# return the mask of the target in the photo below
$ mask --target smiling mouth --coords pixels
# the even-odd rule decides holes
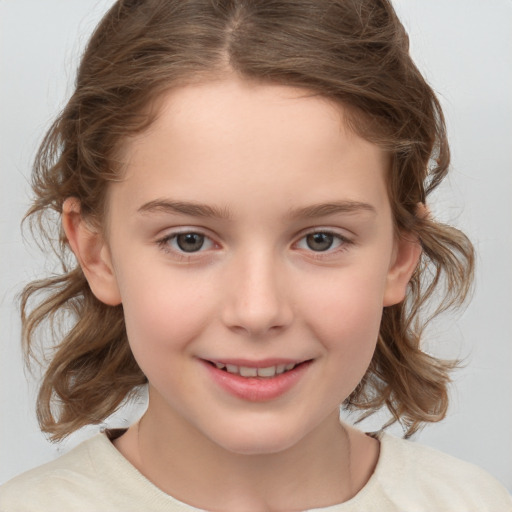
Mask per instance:
[[[309,362],[309,360],[298,363],[279,364],[274,366],[263,367],[259,368],[255,367],[239,366],[232,364],[226,364],[219,362],[206,361],[210,364],[220,370],[234,375],[238,375],[242,377],[251,378],[257,377],[264,378],[271,378],[288,372],[300,366]]]

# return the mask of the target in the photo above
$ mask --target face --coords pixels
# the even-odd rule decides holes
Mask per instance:
[[[130,345],[136,359],[151,384],[149,412],[170,421],[178,421],[216,445],[236,453],[272,453],[294,445],[335,416],[338,407],[354,389],[366,371],[375,349],[383,307],[402,300],[410,264],[395,240],[385,180],[388,159],[380,149],[344,128],[343,109],[324,99],[305,95],[304,91],[285,86],[253,84],[232,79],[172,90],[163,100],[158,120],[143,134],[128,141],[123,149],[124,178],[109,190],[108,240],[101,253],[113,274],[109,286],[116,289],[123,306]]]

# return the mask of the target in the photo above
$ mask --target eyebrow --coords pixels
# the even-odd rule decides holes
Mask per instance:
[[[141,213],[159,213],[182,214],[197,217],[203,217],[223,219],[230,219],[231,215],[229,209],[193,202],[176,201],[167,199],[157,199],[144,204],[137,211]],[[326,203],[321,203],[299,208],[289,210],[286,216],[290,219],[307,218],[314,218],[337,214],[356,214],[362,212],[368,212],[376,215],[376,209],[371,205],[367,203],[356,201],[345,200]]]
[[[326,203],[320,203],[301,208],[292,209],[288,212],[287,216],[292,219],[301,218],[314,218],[337,214],[355,214],[363,212],[368,212],[374,215],[377,214],[376,209],[371,205],[367,203],[356,201],[345,200]]]
[[[137,210],[141,213],[159,213],[182,214],[197,217],[207,217],[223,219],[228,219],[232,216],[227,208],[219,208],[212,206],[194,202],[187,202],[164,199],[157,199],[144,204]]]

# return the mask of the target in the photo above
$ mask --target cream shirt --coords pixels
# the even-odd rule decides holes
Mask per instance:
[[[166,494],[155,486],[121,455],[105,434],[98,434],[56,460],[22,474],[0,487],[0,512],[148,512],[194,512],[199,510]],[[379,437],[381,444],[379,459],[372,477],[356,496],[344,503],[314,510],[328,512],[505,512],[512,511],[511,497],[502,485],[484,471],[475,466],[429,448],[382,433]]]

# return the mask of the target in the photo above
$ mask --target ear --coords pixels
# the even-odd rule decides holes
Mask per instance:
[[[93,293],[100,301],[108,305],[114,306],[122,303],[113,267],[109,248],[103,236],[89,225],[81,215],[80,202],[77,198],[71,197],[64,200],[62,215],[62,225],[70,246],[78,261]]]
[[[395,244],[395,248],[392,261],[387,276],[383,303],[383,307],[395,305],[403,301],[405,297],[408,284],[419,262],[422,251],[418,238],[413,238],[411,234],[397,236]]]

